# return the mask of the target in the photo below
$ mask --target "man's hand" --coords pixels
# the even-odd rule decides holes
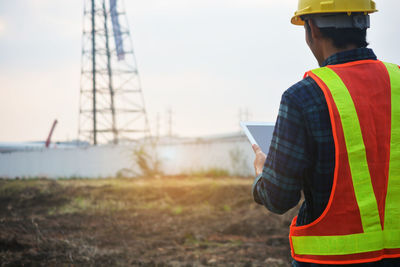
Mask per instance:
[[[254,162],[254,166],[255,170],[257,176],[261,174],[266,160],[266,154],[264,153],[263,152],[259,146],[255,144],[252,145],[253,150],[255,153],[256,157]]]

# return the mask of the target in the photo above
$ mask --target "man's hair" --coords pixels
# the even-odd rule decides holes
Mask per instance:
[[[319,28],[321,33],[324,38],[332,39],[333,45],[337,48],[344,48],[349,45],[355,45],[359,48],[363,48],[369,45],[366,39],[366,29],[348,28],[339,28],[341,29],[333,28]],[[311,31],[308,20],[305,20],[306,29],[309,35]]]

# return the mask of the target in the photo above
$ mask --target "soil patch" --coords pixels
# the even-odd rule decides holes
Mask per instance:
[[[288,239],[288,228],[296,209],[283,216],[274,215],[253,201],[250,191],[252,180],[243,178],[163,177],[159,178],[87,180],[83,179],[67,180],[0,180],[0,261],[3,266],[145,266],[290,266],[290,251]]]

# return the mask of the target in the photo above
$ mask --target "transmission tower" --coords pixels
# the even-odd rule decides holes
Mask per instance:
[[[121,142],[137,140],[149,135],[149,125],[145,108],[143,95],[130,33],[125,11],[122,0],[84,0],[84,11],[82,45],[81,72],[80,102],[79,121],[79,139],[89,141],[96,145],[100,143],[112,143],[116,144]]]

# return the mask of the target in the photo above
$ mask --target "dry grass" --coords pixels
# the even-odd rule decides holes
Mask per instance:
[[[290,261],[287,236],[289,223],[295,211],[285,216],[275,216],[253,202],[250,192],[252,180],[243,178],[161,177],[159,178],[90,180],[86,179],[62,180],[53,181],[41,179],[29,180],[0,180],[0,262],[4,265],[35,265],[58,266],[62,265],[127,266],[288,266]]]

